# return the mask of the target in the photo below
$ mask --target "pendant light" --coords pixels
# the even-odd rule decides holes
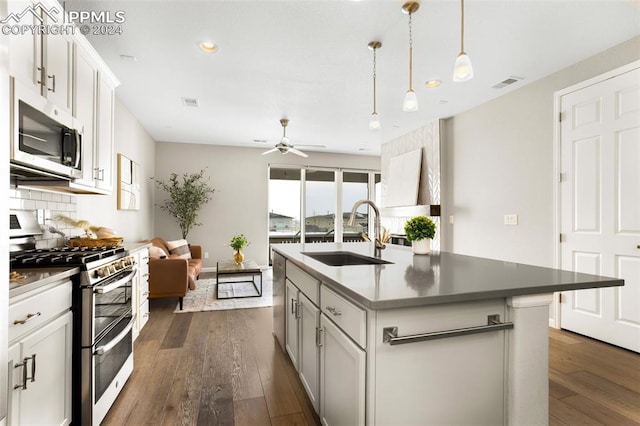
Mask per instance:
[[[368,44],[368,48],[373,51],[373,111],[370,118],[369,123],[369,130],[377,130],[381,128],[381,124],[379,118],[376,108],[376,54],[376,50],[382,46],[382,43],[378,41],[373,41]]]
[[[404,98],[403,109],[406,112],[418,111],[418,105],[417,98],[412,86],[413,72],[413,50],[412,27],[412,14],[419,9],[419,2],[407,2],[402,7],[403,12],[409,15],[408,24],[409,22],[409,88]]]
[[[454,67],[453,76],[453,81],[458,82],[468,81],[473,78],[473,70],[471,62],[468,56],[464,50],[464,0],[461,0],[461,44],[460,51],[457,56]]]

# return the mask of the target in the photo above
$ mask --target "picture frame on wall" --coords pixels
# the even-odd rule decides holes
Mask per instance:
[[[117,201],[119,210],[140,210],[140,198],[141,188],[139,176],[140,165],[119,152],[118,157],[118,184]]]

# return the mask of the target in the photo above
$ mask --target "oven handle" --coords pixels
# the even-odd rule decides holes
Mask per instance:
[[[100,294],[104,294],[109,292],[125,284],[134,278],[138,271],[135,267],[131,270],[133,271],[125,277],[118,280],[110,284],[102,286],[96,286],[94,289],[94,293]]]
[[[115,338],[105,345],[97,347],[95,351],[94,350],[94,355],[103,355],[108,352],[114,347],[122,340],[126,337],[126,336],[132,329],[135,322],[135,314],[131,319],[129,323],[122,332],[119,333]]]

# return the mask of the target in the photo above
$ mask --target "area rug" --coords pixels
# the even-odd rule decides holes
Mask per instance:
[[[221,285],[220,292],[222,297],[231,296],[235,298],[221,299],[216,299],[216,278],[199,279],[196,283],[196,289],[189,292],[183,299],[183,310],[179,309],[178,303],[173,313],[193,312],[219,310],[244,309],[249,308],[268,307],[272,306],[272,285],[271,270],[263,272],[262,297],[238,297],[256,294],[256,291],[251,282],[238,282],[232,283],[224,281],[219,284]],[[232,279],[239,281],[246,279],[250,281],[251,277],[236,276]],[[256,283],[259,289],[259,277],[255,277]]]

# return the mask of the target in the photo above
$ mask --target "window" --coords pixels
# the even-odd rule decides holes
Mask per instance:
[[[306,170],[305,173],[305,242],[334,242],[335,235],[336,191],[335,172],[324,170]]]

